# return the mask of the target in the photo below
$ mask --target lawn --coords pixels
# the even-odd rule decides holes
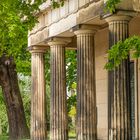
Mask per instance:
[[[74,131],[70,131],[69,134],[69,139],[72,140],[70,139],[74,140],[72,139],[76,137],[76,136]],[[8,137],[9,136],[6,136],[0,135],[0,140],[9,140]]]
[[[8,137],[9,136],[1,136],[0,134],[0,140],[9,140]]]

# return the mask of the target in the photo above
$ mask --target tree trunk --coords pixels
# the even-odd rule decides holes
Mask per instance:
[[[10,140],[18,140],[20,139],[29,137],[29,129],[28,129],[26,121],[25,116],[22,99],[21,96],[18,83],[18,79],[17,75],[16,68],[14,61],[11,57],[2,56],[0,59],[0,84],[2,88],[4,99],[7,111],[9,126],[9,132]]]

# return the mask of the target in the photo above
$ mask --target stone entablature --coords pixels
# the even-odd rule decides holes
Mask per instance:
[[[50,0],[46,0],[48,1],[40,6],[41,11],[38,15],[38,20],[39,22],[32,31],[29,32],[28,42],[28,46],[31,46],[36,44],[40,45],[44,45],[44,41],[49,37],[56,36],[65,36],[70,37],[74,36],[74,34],[70,32],[71,28],[77,25],[78,24],[85,24],[104,25],[105,21],[100,19],[100,15],[103,10],[105,1],[103,0],[66,0],[64,6],[59,8],[53,9],[51,8],[51,4]],[[122,3],[118,5],[118,9],[125,10],[126,14],[130,11],[132,15],[139,14],[140,8],[139,0],[123,0],[123,2]]]
[[[39,22],[32,31],[29,32],[28,42],[28,46],[31,46],[37,44],[43,45],[42,43],[49,37],[50,37],[61,34],[60,36],[65,36],[65,32],[68,31],[67,36],[68,37],[74,36],[74,34],[69,31],[70,29],[78,24],[82,24],[92,19],[90,18],[97,18],[97,16],[99,21],[100,9],[103,7],[103,0],[77,0],[79,1],[71,0],[67,0],[64,5],[65,6],[55,9],[51,9],[49,1],[48,0],[48,4],[43,4],[41,7],[42,12],[40,14],[38,20]],[[98,21],[96,20],[95,20],[95,25]],[[102,21],[101,23],[98,24],[102,24]],[[46,6],[46,10],[45,8]]]

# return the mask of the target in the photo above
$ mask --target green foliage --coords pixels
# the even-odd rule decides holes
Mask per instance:
[[[76,138],[76,131],[74,130],[70,130],[68,133],[69,138],[71,138],[71,140],[75,140]]]
[[[71,117],[76,116],[76,107],[74,106],[72,106],[70,112],[69,110],[69,114],[67,114]]]
[[[75,128],[76,114],[76,101],[77,101],[76,97],[77,99],[76,94],[74,94],[68,98],[67,101],[67,107],[68,111],[67,109],[68,113],[68,127],[70,132],[73,131],[74,131],[74,135],[75,133]]]
[[[27,53],[27,40],[28,30],[32,29],[37,21],[36,17],[33,14],[39,10],[38,7],[39,2],[32,4],[28,2],[19,0],[1,0],[0,5],[0,56],[4,54],[8,55],[9,56],[13,56],[15,59],[17,66],[17,70],[20,72],[27,74],[30,74],[28,73],[30,66],[30,55],[28,51]]]
[[[67,99],[67,109],[69,113],[73,107],[76,107],[76,97],[77,99],[76,94],[75,94],[71,96]]]
[[[77,58],[76,60],[77,56],[77,52],[74,50],[70,50],[66,51],[66,71],[67,85],[69,91],[71,89],[74,82],[76,82],[77,78],[76,74],[77,76]]]
[[[30,123],[31,109],[31,77],[29,76],[25,76],[22,74],[18,74],[18,78],[20,89],[23,102],[24,110],[27,123],[28,127],[30,127]]]
[[[128,38],[124,41],[120,41],[116,44],[112,46],[112,47],[108,52],[108,59],[109,61],[105,66],[106,69],[111,70],[119,66],[122,61],[122,60],[127,59],[130,52],[130,51],[132,52],[132,56],[133,58],[137,58],[140,57],[140,37],[138,36],[135,36]]]
[[[66,74],[67,84],[68,92],[71,94],[69,98],[68,96],[67,102],[67,106],[68,118],[68,123],[69,133],[70,131],[69,136],[69,137],[74,136],[75,138],[75,127],[76,111],[76,104],[77,100],[76,97],[77,99],[76,90],[77,86],[76,82],[77,78],[77,51],[75,50],[70,50],[66,51]]]
[[[4,54],[9,55],[7,56],[12,56],[16,59],[15,60],[17,67],[18,72],[30,75],[30,61],[31,57],[29,52],[27,50],[28,30],[31,30],[37,22],[37,18],[35,15],[39,10],[39,5],[47,0],[35,0],[34,4],[33,2],[32,4],[31,0],[1,0],[0,5],[0,56]],[[58,1],[52,0],[52,5],[55,9],[56,8],[60,6],[63,6],[64,2],[63,0]]]
[[[54,8],[58,8],[64,5],[64,0],[58,0],[60,1],[56,0],[58,1],[54,0],[50,0],[52,1],[52,7]]]
[[[115,12],[116,6],[118,4],[122,1],[120,0],[107,0],[106,5],[106,10],[107,10],[112,13]]]
[[[46,83],[49,87],[50,85],[50,51],[49,49],[45,55],[45,75]]]
[[[7,114],[5,105],[2,93],[1,88],[0,91],[0,127],[2,128],[2,132],[3,134],[7,134],[8,122]]]
[[[26,120],[28,127],[30,127],[30,123],[31,111],[31,94],[27,93],[21,94],[22,96],[22,97],[24,109]]]
[[[46,85],[46,120],[47,118],[46,123],[47,127],[47,131],[49,131],[50,127],[50,86],[48,85]]]

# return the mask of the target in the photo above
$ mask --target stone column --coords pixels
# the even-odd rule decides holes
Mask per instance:
[[[65,47],[67,43],[67,39],[63,38],[54,38],[49,42],[51,57],[51,102],[50,109],[51,107],[50,114],[50,140],[68,140],[68,134],[67,122],[67,118],[66,99],[66,80],[65,55]]]
[[[129,57],[127,60],[123,60],[120,66],[114,70],[110,72],[109,73],[108,85],[109,99],[109,139],[112,140],[129,140],[131,139],[130,126],[130,88],[129,81],[130,83],[129,74]],[[110,47],[116,43],[121,40],[125,40],[129,35],[129,20],[132,18],[128,16],[120,16],[114,15],[112,16],[107,18],[106,20],[108,21],[109,25],[109,45]]]
[[[89,29],[89,28],[83,25],[83,26],[80,27],[80,29],[76,30],[75,33],[77,36],[77,48],[78,72],[78,79],[77,100],[77,131],[77,140],[96,140],[97,138],[97,122],[96,99],[96,94],[95,81],[96,83],[95,76],[95,56],[94,39],[94,35],[96,31],[97,27]]]
[[[32,54],[31,62],[32,64],[32,85],[31,89],[32,94],[31,99],[31,140],[46,140],[45,118],[45,83],[44,63],[44,54],[46,50],[46,48],[42,47],[34,47],[30,50]]]

